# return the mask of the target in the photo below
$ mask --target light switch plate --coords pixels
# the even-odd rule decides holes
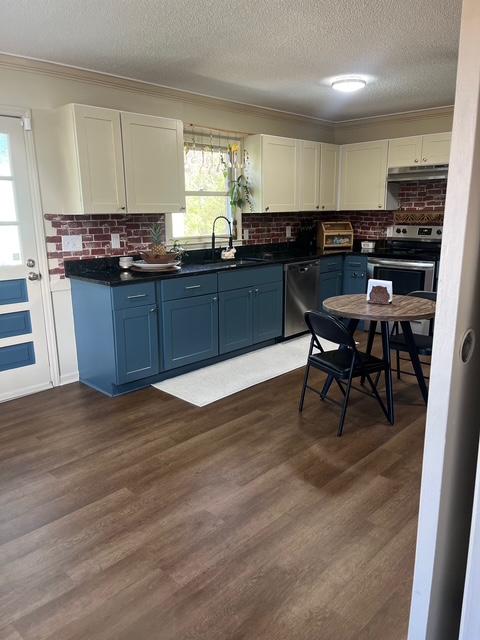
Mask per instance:
[[[62,237],[62,250],[65,252],[71,252],[82,251],[82,235],[67,235]]]
[[[244,240],[248,240],[249,238],[249,230],[247,229],[243,229],[243,236]]]
[[[114,249],[119,249],[120,247],[120,236],[121,235],[113,233],[115,234],[111,234],[111,248]]]
[[[291,231],[291,227],[290,225],[286,225],[285,229],[286,233],[286,238],[291,238],[292,236]]]

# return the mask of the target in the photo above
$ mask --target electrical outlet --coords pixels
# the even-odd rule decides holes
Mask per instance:
[[[66,235],[62,237],[62,251],[67,252],[73,252],[82,251],[82,235]]]
[[[120,247],[120,234],[114,234],[111,234],[111,248],[114,249],[119,249]]]
[[[291,230],[291,226],[290,225],[286,225],[285,229],[286,233],[286,238],[291,238],[292,236]]]
[[[249,230],[247,229],[243,229],[243,236],[244,240],[248,240],[249,238]]]

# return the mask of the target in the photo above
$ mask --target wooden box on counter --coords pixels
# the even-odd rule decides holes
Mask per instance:
[[[347,221],[338,221],[334,222],[317,222],[317,248],[324,252],[344,250],[351,250],[353,247],[353,228],[351,223]]]

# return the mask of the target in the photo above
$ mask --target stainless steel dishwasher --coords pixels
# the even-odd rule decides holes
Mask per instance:
[[[284,319],[284,337],[291,336],[306,331],[307,327],[304,320],[304,315],[307,310],[318,310],[320,273],[320,261],[304,261],[286,264],[284,268],[285,272]]]

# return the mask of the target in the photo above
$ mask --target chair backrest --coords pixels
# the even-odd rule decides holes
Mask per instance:
[[[354,338],[352,337],[343,323],[335,317],[323,312],[313,311],[307,311],[305,314],[305,321],[314,339],[316,337],[325,339],[335,343],[352,349],[356,352],[356,346]]]
[[[418,291],[413,291],[407,294],[407,295],[411,296],[430,300],[435,302],[437,298],[437,292],[428,291],[416,290]]]

